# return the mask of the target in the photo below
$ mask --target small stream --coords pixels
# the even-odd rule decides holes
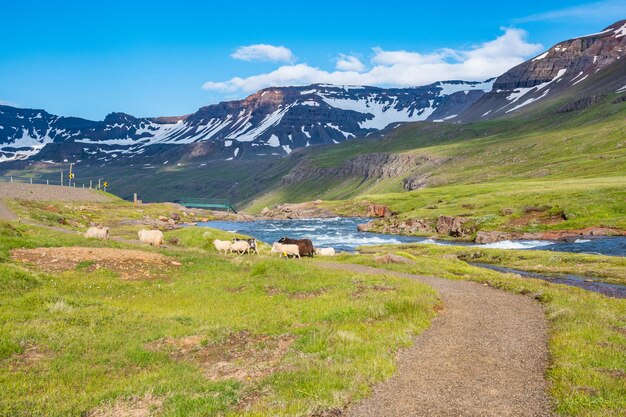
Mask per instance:
[[[590,291],[596,292],[614,298],[626,298],[626,286],[595,281],[588,277],[569,274],[549,275],[545,275],[494,265],[482,263],[469,263],[470,265],[500,272],[517,274],[523,277],[536,278],[553,283],[562,284],[578,287]]]

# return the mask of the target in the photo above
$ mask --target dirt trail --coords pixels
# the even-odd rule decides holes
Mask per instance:
[[[415,338],[413,346],[400,352],[398,356],[397,371],[392,378],[374,387],[372,396],[349,409],[346,415],[358,417],[377,416],[552,416],[545,378],[545,372],[548,364],[547,325],[543,309],[539,303],[527,297],[512,294],[475,283],[420,276],[358,265],[327,262],[318,262],[321,267],[347,270],[354,273],[383,274],[415,279],[435,288],[441,296],[444,307],[434,320],[430,329]]]
[[[0,220],[5,220],[9,221],[16,220],[17,218],[14,213],[9,210],[4,203],[0,199]]]

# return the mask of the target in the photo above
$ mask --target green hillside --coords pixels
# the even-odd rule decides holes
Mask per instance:
[[[626,175],[626,102],[618,100],[618,95],[610,95],[590,109],[557,114],[556,109],[565,104],[562,100],[530,116],[459,125],[426,123],[407,124],[388,134],[381,140],[348,141],[335,146],[312,149],[305,157],[305,166],[316,168],[333,168],[358,155],[370,153],[406,153],[429,157],[441,162],[420,165],[396,178],[368,179],[331,175],[312,178],[307,182],[279,188],[257,199],[251,206],[252,210],[286,200],[294,202],[319,198],[328,199],[349,198],[360,195],[403,191],[402,179],[409,176],[429,175],[427,182],[429,188],[453,184],[468,184],[501,181],[515,181],[531,179],[552,180],[574,178],[618,177]]]
[[[557,112],[568,100],[554,102],[529,116],[460,125],[424,123],[407,124],[388,134],[385,138],[348,142],[331,147],[312,149],[296,169],[325,169],[329,174],[322,173],[299,183],[276,188],[256,199],[248,208],[253,212],[284,201],[295,202],[318,199],[336,200],[327,204],[348,215],[353,206],[347,199],[372,201],[388,205],[403,218],[436,218],[439,214],[472,216],[485,229],[536,230],[578,228],[592,226],[626,228],[626,102],[619,95],[609,95],[589,109],[569,112]],[[430,160],[397,176],[382,179],[335,175],[332,170],[343,165],[346,160],[370,153],[398,153],[416,155]],[[513,220],[523,215],[524,206],[548,206],[554,212],[564,213],[565,221],[550,225],[528,224],[506,227]],[[408,177],[425,177],[426,188],[409,192],[403,189],[403,179]]]

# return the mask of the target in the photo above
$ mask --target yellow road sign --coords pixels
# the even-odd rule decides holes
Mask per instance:
[[[108,182],[104,181],[106,182],[103,182],[103,186],[106,187],[108,187]]]
[[[76,176],[72,173],[71,173],[67,176],[71,179],[72,179]]]

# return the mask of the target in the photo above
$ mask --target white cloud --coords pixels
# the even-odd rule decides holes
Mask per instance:
[[[609,19],[622,20],[626,15],[626,3],[622,0],[605,0],[607,1],[594,2],[576,6],[569,7],[531,15],[513,20],[514,23],[522,23],[539,21],[558,20],[574,20],[583,19],[587,22],[592,20],[605,22]],[[611,21],[609,24],[615,22]]]
[[[336,71],[327,71],[307,64],[285,65],[270,72],[244,78],[235,77],[223,82],[209,81],[203,85],[203,89],[248,93],[271,86],[304,85],[316,83],[392,86],[410,86],[423,85],[442,80],[458,79],[467,80],[482,80],[499,75],[543,49],[540,44],[534,44],[526,42],[526,32],[520,29],[503,28],[504,34],[491,41],[482,43],[466,50],[444,49],[424,54],[417,52],[400,50],[389,51],[374,47],[370,67],[366,72],[364,64],[362,72],[358,72],[355,61],[350,65],[337,65]],[[340,60],[350,63],[345,56],[340,56]]]
[[[352,71],[361,72],[365,70],[366,66],[355,56],[350,55],[340,54],[337,60],[336,65],[336,70],[347,71]]]
[[[235,59],[247,61],[263,61],[286,62],[294,62],[294,56],[289,48],[282,46],[277,46],[266,44],[254,44],[256,45],[241,46],[236,51],[231,54],[231,57]]]

